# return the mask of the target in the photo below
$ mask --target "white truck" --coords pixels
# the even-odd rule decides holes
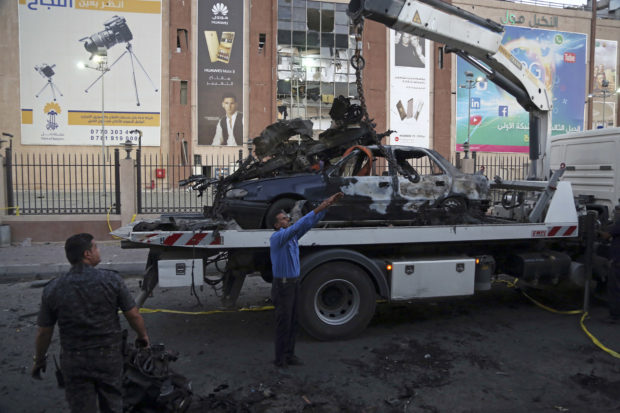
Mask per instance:
[[[503,29],[500,25],[478,17],[437,0],[412,1],[394,0],[390,1],[352,1],[349,6],[350,15],[358,22],[364,17],[376,20],[396,29],[450,45],[451,49],[485,71],[488,77],[509,91],[530,113],[531,158],[536,167],[530,181],[495,182],[495,187],[537,193],[532,202],[522,202],[513,219],[489,218],[486,223],[418,226],[385,226],[331,227],[320,224],[300,240],[301,270],[300,325],[316,339],[327,340],[353,336],[365,328],[373,316],[377,299],[396,301],[423,298],[467,295],[490,288],[492,275],[499,273],[510,274],[532,284],[557,284],[575,274],[574,258],[581,253],[579,240],[580,222],[569,182],[558,182],[562,169],[547,182],[540,179],[547,168],[544,164],[550,125],[550,100],[542,84],[501,45]],[[227,305],[235,302],[247,274],[258,272],[269,282],[269,239],[273,231],[265,229],[247,230],[226,228],[222,222],[209,228],[199,224],[201,217],[163,216],[158,222],[140,223],[119,229],[113,233],[123,238],[123,247],[149,247],[150,252],[139,301],[140,306],[157,285],[192,285],[206,282],[213,283],[213,278],[203,278],[204,269],[213,262],[226,261],[221,279]],[[514,207],[509,203],[495,208]]]
[[[597,211],[599,218],[603,223],[613,217],[614,207],[618,204],[620,196],[620,146],[620,128],[616,127],[577,132],[553,136],[550,140],[550,168],[557,169],[564,163],[566,167],[563,180],[572,184],[574,194],[589,209]]]

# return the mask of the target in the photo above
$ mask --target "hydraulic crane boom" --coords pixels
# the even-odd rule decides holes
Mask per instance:
[[[551,98],[543,83],[538,79],[506,48],[501,43],[504,33],[503,26],[488,19],[484,19],[450,4],[437,0],[351,0],[347,11],[355,23],[360,23],[364,17],[379,22],[393,29],[445,44],[444,51],[455,53],[485,73],[487,78],[512,95],[529,114],[530,158],[533,164],[528,179],[545,179],[547,174],[548,138],[551,132]]]

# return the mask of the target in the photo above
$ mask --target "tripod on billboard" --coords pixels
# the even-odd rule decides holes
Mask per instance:
[[[53,96],[53,100],[56,101],[56,90],[62,97],[63,95],[59,88],[55,84],[52,79],[55,73],[53,69],[56,65],[55,64],[51,65],[45,63],[40,64],[42,65],[35,66],[35,70],[42,76],[47,79],[47,83],[43,86],[35,96],[37,99],[48,86],[51,91]]]

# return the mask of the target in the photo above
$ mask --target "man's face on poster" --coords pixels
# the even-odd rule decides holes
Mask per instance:
[[[401,44],[406,47],[409,46],[411,38],[411,35],[407,33],[403,33],[401,37]]]
[[[231,116],[236,112],[237,108],[237,104],[235,99],[231,97],[225,97],[222,103],[222,106],[225,111],[227,116]]]

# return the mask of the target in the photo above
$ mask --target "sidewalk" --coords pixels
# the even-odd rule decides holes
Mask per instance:
[[[47,279],[66,273],[70,267],[64,251],[64,243],[36,243],[30,244],[26,242],[21,244],[15,244],[8,247],[0,248],[0,283],[43,279]],[[101,261],[97,268],[116,270],[124,277],[137,276],[143,273],[148,255],[148,249],[121,249],[119,241],[103,241],[97,243],[100,249]]]

